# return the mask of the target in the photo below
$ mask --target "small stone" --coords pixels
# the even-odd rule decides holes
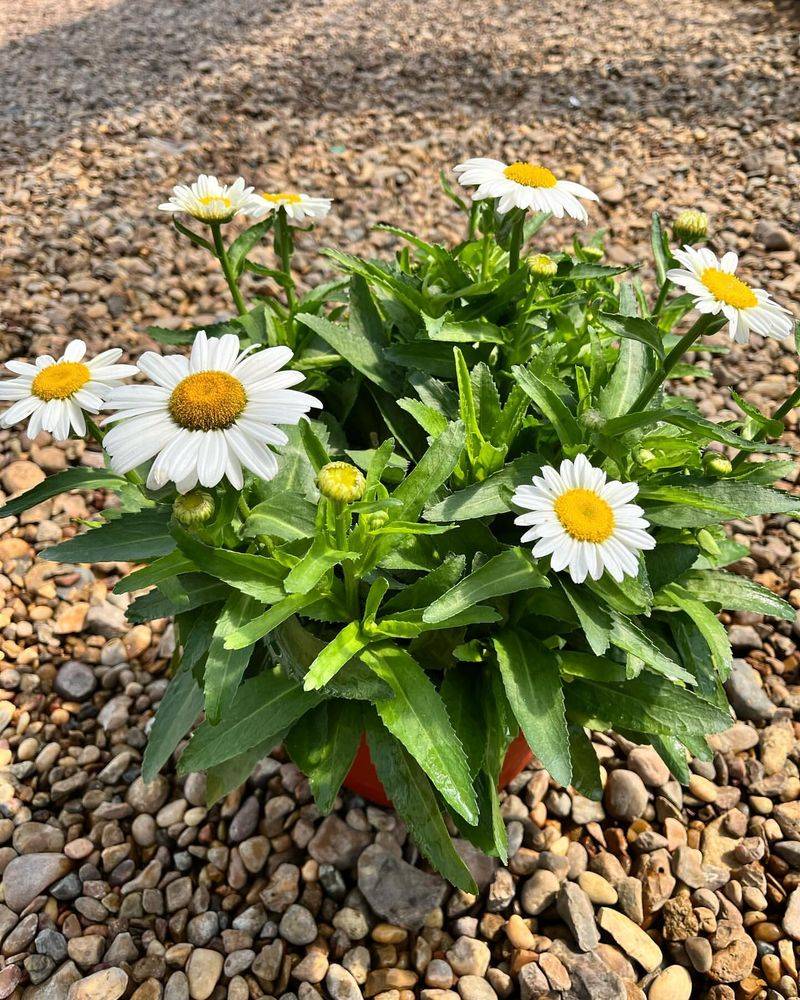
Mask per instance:
[[[461,978],[458,983],[458,991],[463,1000],[497,1000],[497,995],[495,991],[491,986],[484,978],[472,975],[466,975]]]
[[[718,983],[738,983],[750,973],[757,958],[757,949],[755,944],[740,927],[741,936],[735,937],[724,947],[715,953],[712,962],[711,968],[708,973],[710,979]]]
[[[531,916],[538,916],[554,903],[560,888],[560,883],[557,877],[547,869],[539,869],[523,884],[520,896],[520,901],[524,912]]]
[[[766,777],[777,774],[783,769],[789,755],[794,748],[795,742],[793,726],[789,719],[784,721],[772,724],[762,730],[760,742],[760,756]]]
[[[703,802],[712,803],[717,800],[719,793],[717,786],[710,780],[698,774],[692,774],[688,786],[691,795]]]
[[[743,659],[733,659],[731,675],[725,683],[725,688],[733,708],[738,718],[756,721],[770,721],[776,712],[776,707],[768,697],[761,684],[758,673]]]
[[[535,962],[529,962],[519,971],[518,980],[521,1000],[537,1000],[551,995],[549,983],[544,973]]]
[[[7,865],[3,874],[3,885],[6,905],[16,912],[20,912],[35,898],[54,882],[68,873],[73,865],[64,855],[48,853],[34,853],[13,858]]]
[[[186,973],[189,987],[190,997],[194,1000],[207,1000],[213,993],[222,971],[224,958],[220,953],[204,948],[197,948],[192,952],[186,967]]]
[[[284,912],[279,925],[279,934],[286,940],[295,945],[308,945],[317,938],[317,927],[313,917],[309,910],[299,904],[293,904]]]
[[[618,894],[614,887],[602,876],[592,871],[585,871],[578,876],[578,883],[594,905],[615,905],[618,900]]]
[[[333,1000],[362,1000],[362,995],[358,983],[349,971],[341,965],[331,964],[328,968],[325,979],[325,985]]]
[[[59,853],[63,850],[65,838],[62,831],[56,827],[48,824],[35,822],[27,822],[19,825],[14,831],[12,841],[14,848],[18,854],[47,853]]]
[[[68,1000],[117,1000],[124,994],[128,984],[128,974],[120,968],[109,968],[92,974],[72,984],[66,996]]]
[[[639,776],[647,786],[659,788],[664,786],[671,778],[671,772],[652,746],[640,746],[633,749],[629,755],[627,761],[628,768]]]
[[[785,837],[793,841],[800,841],[800,801],[792,801],[779,804],[775,807],[773,815]]]
[[[800,941],[800,888],[795,888],[789,898],[787,906],[783,917],[782,926],[787,935],[796,941]]]
[[[588,895],[577,883],[567,882],[561,887],[557,901],[557,911],[569,928],[578,946],[581,951],[591,951],[600,943],[600,936],[596,926],[593,907]]]
[[[705,974],[710,970],[713,958],[713,952],[711,944],[706,938],[698,937],[693,937],[685,940],[684,945],[687,955],[694,968],[698,973]]]
[[[446,953],[446,959],[457,976],[470,975],[484,977],[491,958],[491,953],[488,946],[484,942],[462,935]]]
[[[0,481],[5,492],[10,495],[26,491],[41,483],[45,478],[44,472],[33,462],[19,460],[12,462],[4,468],[0,474]]]
[[[126,800],[137,812],[155,815],[167,801],[170,789],[168,781],[162,776],[158,775],[147,785],[140,776],[135,779],[128,790]]]
[[[292,977],[301,982],[312,983],[319,983],[325,978],[328,968],[328,960],[326,956],[319,951],[313,950],[308,952],[304,958],[292,969]]]
[[[94,671],[84,663],[72,660],[60,667],[54,682],[54,688],[59,695],[70,700],[82,701],[88,698],[95,690],[97,683]]]
[[[364,849],[370,844],[372,838],[369,833],[355,830],[333,813],[324,819],[308,845],[308,852],[319,864],[328,863],[341,870],[345,870],[353,867]]]
[[[632,820],[639,818],[643,815],[648,803],[648,792],[641,778],[632,771],[625,769],[618,769],[609,774],[604,793],[604,804],[609,814],[619,819]]]
[[[648,994],[648,1000],[690,1000],[692,993],[692,978],[686,969],[678,965],[672,965],[663,970],[656,978],[651,985]]]
[[[699,932],[699,921],[692,907],[691,900],[687,894],[683,893],[666,901],[662,910],[663,918],[663,931],[665,939],[669,941],[679,941],[694,937]]]
[[[427,916],[442,904],[449,890],[447,884],[439,876],[428,874],[409,864],[376,844],[363,851],[358,860],[358,887],[374,911],[385,920],[410,930],[420,930]]]
[[[703,856],[699,850],[691,848],[686,845],[682,845],[673,853],[672,864],[672,870],[675,876],[691,888],[702,888],[706,883],[706,876],[702,869]]]
[[[663,957],[661,950],[649,935],[643,930],[622,914],[607,907],[602,907],[599,912],[599,924],[616,942],[625,953],[635,960],[648,972],[654,971],[661,963]]]

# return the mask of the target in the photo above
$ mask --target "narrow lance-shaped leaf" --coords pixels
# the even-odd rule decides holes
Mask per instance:
[[[252,645],[233,650],[225,648],[226,638],[253,617],[259,606],[253,599],[235,590],[223,606],[209,648],[204,671],[204,698],[206,717],[212,725],[219,723],[232,701],[252,654]]]
[[[103,488],[114,490],[127,483],[124,477],[105,469],[71,468],[50,476],[37,485],[5,503],[0,509],[0,517],[16,515],[53,497],[73,490]]]
[[[394,644],[382,643],[365,649],[359,656],[365,664],[394,690],[394,699],[377,702],[376,707],[384,724],[404,745],[434,782],[442,797],[472,825],[478,820],[477,805],[466,758],[459,739],[454,731],[441,698],[426,674],[409,653]]]
[[[318,809],[323,813],[328,813],[353,762],[363,731],[362,712],[357,702],[331,699],[314,708],[294,726],[286,738],[286,747],[292,759],[308,778]]]
[[[55,561],[65,561],[81,563],[108,561],[136,561],[166,555],[174,550],[175,542],[168,530],[172,509],[163,505],[134,512],[122,514],[98,527],[44,550],[43,557]]]
[[[556,657],[532,636],[522,630],[506,629],[494,637],[493,641],[508,700],[528,743],[555,780],[565,787],[572,781],[572,766],[561,679]]]
[[[371,638],[362,631],[360,622],[350,622],[323,648],[309,668],[304,681],[304,690],[311,691],[320,689],[330,680],[355,656],[366,646]]]
[[[166,691],[157,709],[155,718],[147,740],[142,767],[142,777],[146,784],[153,780],[197,719],[203,707],[203,693],[192,673],[191,663],[181,664],[168,685]]]

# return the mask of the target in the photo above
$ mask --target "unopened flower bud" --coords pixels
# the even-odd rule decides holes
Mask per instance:
[[[366,515],[366,523],[367,527],[371,532],[384,526],[389,522],[388,513],[383,510],[379,510]]]
[[[726,476],[731,473],[733,467],[731,461],[723,455],[717,452],[709,451],[703,455],[703,467],[706,473],[717,476]]]
[[[604,250],[600,247],[592,245],[588,245],[581,248],[581,254],[587,262],[597,263],[604,257]]]
[[[536,254],[526,259],[526,264],[532,277],[536,279],[548,279],[555,276],[558,268],[556,262],[546,255],[542,254]]]
[[[590,430],[600,430],[606,424],[606,418],[601,411],[594,409],[588,409],[580,418],[583,425]]]
[[[697,533],[695,537],[699,547],[706,554],[715,559],[720,553],[720,549],[717,541],[708,529],[702,527]]]
[[[652,462],[656,459],[656,455],[652,450],[645,448],[638,448],[634,454],[635,461],[641,465],[648,465],[648,463]]]
[[[686,244],[690,245],[706,240],[708,232],[708,218],[705,212],[697,210],[686,210],[679,213],[673,224],[673,233],[677,242],[682,245]]]
[[[363,497],[366,485],[365,477],[357,467],[347,462],[338,461],[326,464],[318,473],[317,482],[320,491],[326,498],[345,503],[352,503],[359,500]]]
[[[216,510],[214,499],[212,495],[203,491],[195,491],[177,497],[173,505],[173,512],[177,521],[182,525],[188,527],[197,526],[206,523],[213,518]]]

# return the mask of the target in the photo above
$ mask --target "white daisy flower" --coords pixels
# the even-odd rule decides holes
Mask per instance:
[[[231,185],[222,185],[215,176],[201,174],[196,181],[189,186],[179,184],[173,188],[173,193],[168,201],[158,206],[160,210],[175,213],[184,212],[201,221],[208,223],[230,221],[235,215],[258,216],[263,210],[261,200],[252,187],[246,187],[244,179],[240,177]]]
[[[674,252],[674,256],[684,267],[669,270],[666,275],[672,282],[686,289],[695,298],[695,307],[700,313],[713,314],[722,313],[728,319],[730,339],[738,343],[747,343],[751,332],[781,340],[790,336],[793,328],[793,319],[787,310],[775,302],[765,290],[752,287],[734,274],[738,264],[738,255],[727,251],[720,261],[710,249],[687,246]]]
[[[646,531],[650,524],[642,517],[642,508],[629,502],[639,493],[637,483],[607,482],[605,472],[591,465],[582,453],[573,462],[565,458],[558,471],[550,466],[543,466],[540,476],[533,476],[533,485],[518,486],[513,498],[513,504],[528,511],[515,519],[515,524],[531,528],[522,535],[522,542],[537,540],[533,548],[533,557],[550,556],[551,570],[560,571],[567,568],[573,581],[580,584],[588,576],[598,580],[605,570],[619,583],[625,576],[636,576],[638,572],[638,552],[655,548],[655,541]]]
[[[289,388],[304,380],[304,374],[294,370],[279,370],[294,356],[288,347],[267,348],[256,352],[241,351],[235,334],[210,339],[204,331],[198,331],[189,357],[146,352],[139,360],[137,368],[151,379],[153,384],[120,387],[109,395],[105,408],[118,411],[104,422],[117,424],[103,439],[113,470],[123,474],[154,458],[146,485],[156,490],[172,480],[183,495],[198,485],[213,487],[226,477],[237,490],[243,487],[243,467],[267,481],[278,472],[278,460],[269,446],[285,446],[289,437],[276,424],[295,425],[311,408],[322,406],[316,398]]]
[[[5,367],[17,377],[0,382],[0,400],[12,401],[12,405],[0,416],[0,426],[9,427],[30,417],[27,433],[32,440],[42,431],[50,432],[57,440],[68,440],[71,428],[79,437],[86,433],[85,412],[97,415],[108,392],[126,378],[136,374],[135,366],[116,364],[123,352],[119,349],[110,349],[89,360],[85,360],[86,344],[79,340],[72,340],[59,360],[47,355],[39,357],[33,364],[17,360],[8,361]]]
[[[473,158],[457,165],[454,169],[462,186],[477,186],[472,199],[498,198],[497,211],[503,215],[513,208],[528,209],[551,213],[557,218],[563,218],[565,214],[584,223],[588,222],[588,214],[578,199],[598,201],[598,196],[585,186],[570,181],[558,179],[548,168],[527,161],[518,161],[508,164],[489,158]]]
[[[285,209],[288,221],[299,224],[307,218],[315,220],[321,220],[329,213],[332,203],[332,198],[310,196],[303,193],[283,192],[270,193],[262,192],[260,196],[263,203],[262,208],[262,214],[266,215],[277,211],[281,206]]]

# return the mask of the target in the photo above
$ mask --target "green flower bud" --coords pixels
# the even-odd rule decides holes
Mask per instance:
[[[673,224],[673,234],[676,241],[682,245],[686,244],[690,245],[706,240],[708,233],[708,218],[705,212],[697,210],[686,210],[679,213]]]
[[[598,409],[589,409],[582,414],[580,419],[583,425],[590,430],[600,430],[606,424],[606,418]]]
[[[717,541],[711,533],[705,528],[701,528],[696,535],[696,540],[701,550],[706,554],[714,558],[720,555],[720,550]]]
[[[555,276],[558,268],[556,262],[546,255],[542,254],[537,254],[525,259],[530,274],[533,278],[542,280],[551,278]]]
[[[651,462],[652,462],[656,459],[656,455],[652,450],[645,448],[639,448],[635,451],[634,456],[635,460],[638,464],[646,466]]]
[[[346,503],[356,502],[363,497],[366,485],[365,477],[357,467],[347,462],[338,461],[325,464],[318,474],[317,483],[320,491],[326,498],[336,501]]]
[[[388,523],[388,513],[382,510],[380,511],[376,511],[365,515],[366,525],[369,531],[373,531],[382,527]]]
[[[733,467],[731,461],[723,455],[717,452],[709,451],[704,453],[702,461],[705,472],[711,475],[723,477],[729,475],[732,471]]]
[[[212,495],[203,491],[195,491],[177,497],[173,505],[173,513],[180,524],[187,527],[193,527],[206,523],[212,519],[216,511],[215,501]]]
[[[603,248],[592,245],[589,245],[581,247],[581,254],[587,262],[598,263],[603,257],[605,252]]]

